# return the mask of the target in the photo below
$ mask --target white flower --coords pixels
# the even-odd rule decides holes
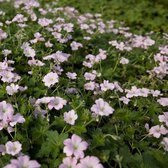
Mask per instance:
[[[22,144],[19,144],[21,143],[17,141],[13,142],[9,141],[5,144],[6,149],[6,153],[11,155],[14,156],[19,153],[22,149]]]
[[[68,112],[65,112],[64,115],[64,121],[69,124],[72,125],[76,124],[75,123],[75,121],[78,117],[78,115],[74,112],[76,111],[72,110]]]
[[[98,115],[103,116],[107,116],[113,113],[114,111],[114,109],[106,102],[101,98],[100,98],[96,100],[94,105],[91,107],[91,111]]]
[[[77,78],[77,74],[75,73],[67,72],[66,74],[69,79],[75,80]]]
[[[60,97],[55,97],[49,102],[48,107],[50,110],[54,108],[57,110],[58,110],[62,109],[65,104],[66,106],[67,101],[64,99]]]
[[[48,72],[48,74],[44,76],[43,81],[45,86],[50,87],[56,83],[58,82],[59,78],[57,74],[57,73],[50,72],[49,74]]]
[[[168,98],[161,98],[157,100],[158,103],[163,106],[168,106]]]
[[[122,57],[120,61],[121,64],[128,64],[129,62],[129,60],[123,57]]]
[[[18,92],[19,88],[19,85],[16,85],[12,83],[12,84],[6,87],[6,90],[8,95],[12,95]]]

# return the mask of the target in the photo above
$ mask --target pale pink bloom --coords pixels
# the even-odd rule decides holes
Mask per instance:
[[[99,53],[100,54],[96,55],[96,59],[97,61],[95,62],[98,62],[102,60],[105,60],[107,57],[106,53],[108,52],[105,50],[99,49]]]
[[[126,97],[129,98],[136,97],[140,96],[140,88],[139,90],[136,86],[132,86],[131,90],[127,90],[126,88],[125,92],[127,92]]]
[[[67,72],[66,74],[69,79],[75,80],[77,78],[77,74],[75,73]]]
[[[106,102],[101,98],[100,98],[96,100],[94,105],[91,107],[91,111],[98,115],[103,116],[108,116],[114,112],[114,109]]]
[[[59,78],[57,74],[58,73],[49,72],[51,73],[49,73],[46,75],[44,77],[42,81],[43,81],[45,86],[50,87],[55,84],[58,83]]]
[[[9,162],[12,162],[4,167],[5,168],[40,168],[41,166],[38,162],[34,160],[30,160],[29,156],[25,155],[26,156],[20,156],[16,159],[13,159]]]
[[[27,18],[23,16],[25,15],[20,14],[17,14],[12,20],[12,22],[15,22],[22,23],[26,21],[27,21]]]
[[[100,162],[98,158],[94,156],[87,156],[84,158],[80,159],[80,162],[77,166],[77,168],[103,168],[102,164],[100,164]]]
[[[164,147],[164,150],[167,151],[168,151],[168,138],[166,137],[164,137],[161,143]]]
[[[28,63],[31,67],[32,65],[39,66],[44,66],[45,64],[41,61],[37,59],[32,58],[34,59],[28,61]]]
[[[2,52],[4,56],[7,56],[12,53],[12,51],[7,49],[4,49]]]
[[[45,27],[53,23],[53,20],[45,18],[41,18],[38,20],[38,24],[39,24],[43,27]]]
[[[163,115],[159,115],[159,117],[158,117],[160,122],[164,122],[166,125],[167,127],[168,125],[168,112],[164,112]]]
[[[72,125],[76,124],[75,123],[75,121],[78,117],[78,115],[74,112],[76,111],[72,110],[68,112],[65,112],[64,115],[64,121],[69,124]]]
[[[82,139],[77,135],[73,134],[71,138],[72,139],[68,139],[64,140],[64,144],[65,146],[63,150],[63,151],[66,155],[67,156],[72,156],[72,154],[75,158],[79,159],[77,158],[82,158],[84,157],[84,153],[83,151],[87,149],[88,145],[88,143],[84,141],[82,141]]]
[[[151,93],[153,96],[154,97],[162,96],[164,94],[160,94],[162,93],[158,90],[151,90]]]
[[[50,101],[48,104],[48,107],[50,110],[54,108],[54,109],[58,110],[62,109],[65,104],[66,106],[67,101],[64,99],[60,97],[55,97],[51,100]]]
[[[45,46],[49,48],[50,48],[54,45],[49,41],[47,41],[46,43],[45,41]]]
[[[41,104],[48,104],[52,99],[53,101],[54,97],[42,97],[44,98],[40,98],[36,100],[35,105],[37,105],[37,106]]]
[[[161,98],[156,101],[161,105],[165,107],[166,106],[168,106],[168,98]]]
[[[111,83],[107,80],[104,80],[102,84],[100,84],[101,90],[104,91],[110,90],[114,90],[115,87],[113,83]]]
[[[149,135],[153,135],[151,136],[158,138],[162,135],[166,135],[168,132],[168,131],[162,124],[161,126],[157,125],[152,127],[149,129]]]
[[[89,82],[84,84],[84,88],[87,90],[89,90],[93,91],[95,89],[96,85],[96,83],[94,82]]]
[[[8,95],[12,95],[18,92],[19,90],[19,85],[16,84],[16,85],[13,83],[11,84],[10,85],[6,87],[6,90]]]
[[[57,51],[57,52],[42,58],[45,60],[49,60],[53,59],[55,62],[60,63],[67,61],[70,56],[70,54],[63,53],[62,51]]]
[[[84,46],[82,44],[75,41],[73,41],[70,45],[72,50],[75,51]]]
[[[76,168],[77,164],[77,159],[75,158],[69,157],[67,157],[63,159],[63,163],[58,167],[60,168]]]
[[[128,98],[123,96],[124,97],[122,97],[118,99],[124,103],[124,104],[128,104],[130,102],[130,98],[129,100]]]
[[[146,88],[139,89],[140,92],[139,95],[140,96],[144,97],[148,97],[148,95],[150,92],[150,90]]]
[[[5,145],[6,149],[6,153],[11,155],[14,156],[17,154],[19,154],[22,149],[22,144],[20,142],[16,141],[14,142],[8,141]]]
[[[123,57],[122,57],[120,61],[121,64],[128,64],[129,62],[129,60]]]
[[[1,76],[3,77],[0,79],[4,82],[10,83],[15,81],[14,80],[15,74],[9,71],[6,71],[2,73]]]
[[[61,75],[64,70],[62,69],[60,65],[57,65],[53,67],[53,71],[57,73],[59,75]]]
[[[114,82],[113,85],[114,83],[115,90],[120,91],[118,92],[123,92],[123,90],[120,86],[118,82]]]
[[[96,74],[92,73],[89,73],[87,71],[84,75],[85,80],[89,80],[93,81],[96,77]]]
[[[7,33],[5,32],[1,29],[0,30],[0,41],[7,38]]]
[[[14,111],[14,110],[11,104],[7,103],[6,101],[2,101],[1,103],[0,101],[0,120],[4,119],[3,118],[3,114],[6,113],[12,113],[13,115]]]
[[[24,54],[26,57],[30,57],[34,58],[36,54],[34,49],[32,48],[28,42],[24,42],[21,47],[23,50]]]

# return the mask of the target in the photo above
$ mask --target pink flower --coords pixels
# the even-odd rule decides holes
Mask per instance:
[[[57,74],[58,73],[49,72],[51,73],[49,73],[46,75],[44,77],[42,81],[43,81],[45,86],[50,87],[56,83],[58,82],[59,78]]]
[[[39,163],[38,162],[34,160],[30,160],[29,156],[25,156],[27,155],[23,156],[19,156],[17,159],[13,159],[9,162],[12,162],[4,167],[5,168],[40,168],[41,167]]]
[[[6,90],[8,95],[12,95],[18,92],[19,88],[19,85],[16,85],[12,83],[12,84],[6,87]]]
[[[48,107],[50,110],[54,108],[54,109],[58,110],[62,109],[65,104],[66,106],[67,101],[64,99],[60,97],[53,97],[55,98],[51,99],[48,105]]]
[[[100,98],[96,100],[94,105],[91,107],[91,111],[98,115],[103,116],[108,116],[114,112],[114,109],[106,102],[101,98]]]
[[[97,157],[93,156],[86,156],[85,158],[81,159],[79,165],[78,163],[77,168],[103,168],[103,167],[100,163],[99,159]]]
[[[101,89],[102,91],[113,90],[115,88],[114,84],[109,82],[108,80],[104,80],[102,84],[100,84]]]
[[[161,126],[157,125],[152,127],[151,127],[149,131],[149,135],[153,135],[151,136],[158,138],[162,135],[166,135],[168,132],[168,131],[162,124]]]
[[[78,115],[74,112],[76,111],[72,110],[68,112],[65,112],[64,115],[64,121],[69,124],[72,125],[76,124],[75,123],[75,121],[78,117]]]
[[[80,43],[73,41],[70,45],[73,51],[75,51],[79,49],[81,47],[82,47],[84,46]]]
[[[89,82],[84,84],[84,88],[87,90],[89,90],[93,91],[95,89],[96,85],[96,83],[91,81],[92,82]]]
[[[129,62],[129,60],[123,57],[122,57],[120,61],[121,64],[128,64]]]
[[[161,105],[165,107],[166,106],[168,106],[168,98],[161,98],[156,101]]]
[[[76,168],[77,164],[77,159],[75,158],[67,157],[63,159],[63,163],[58,167],[60,168]]]
[[[84,75],[85,80],[89,80],[93,81],[96,77],[96,74],[92,73],[89,73],[87,71]]]
[[[161,143],[163,146],[164,144],[164,150],[167,151],[168,151],[168,138],[166,137],[164,137]]]
[[[5,144],[6,149],[6,153],[11,155],[14,156],[19,153],[22,149],[22,144],[19,144],[21,143],[17,141],[13,142],[9,141]]]
[[[74,134],[73,134],[71,138],[72,139],[66,139],[64,142],[65,148],[64,146],[63,152],[67,155],[65,156],[70,156],[74,155],[78,160],[78,158],[82,158],[84,157],[84,153],[83,151],[87,149],[88,145],[88,143],[84,141],[82,141],[82,139],[78,136]]]
[[[43,27],[45,27],[53,23],[53,20],[45,18],[41,18],[38,20],[38,24],[39,24]]]
[[[168,112],[164,112],[163,114],[165,115],[159,115],[159,121],[161,122],[163,122],[167,125],[165,126],[168,126]]]
[[[124,104],[128,104],[130,101],[131,100],[127,98],[123,96],[124,97],[122,97],[118,99],[124,103]]]
[[[76,79],[77,74],[75,73],[67,72],[66,74],[68,78],[73,80]]]
[[[124,90],[127,92],[126,97],[129,98],[136,97],[140,96],[140,88],[139,90],[136,86],[132,86],[131,90]]]

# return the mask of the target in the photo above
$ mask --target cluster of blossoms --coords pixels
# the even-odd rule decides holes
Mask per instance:
[[[35,50],[30,46],[30,43],[26,42],[24,42],[21,47],[23,50],[24,55],[29,58],[31,59],[28,61],[28,63],[31,67],[33,65],[40,66],[44,66],[45,64],[41,61],[35,58],[36,54]]]
[[[24,66],[24,60],[28,60],[28,73],[32,74],[37,71],[42,77],[41,82],[43,87],[48,91],[39,96],[34,93],[34,89],[22,96],[27,102],[26,98],[32,94],[35,98],[30,100],[34,108],[27,109],[34,112],[35,119],[38,123],[37,115],[42,115],[44,121],[47,113],[47,122],[52,125],[52,120],[49,112],[58,111],[58,118],[64,120],[64,124],[68,124],[71,129],[66,132],[64,128],[61,134],[72,134],[71,138],[65,139],[64,144],[63,152],[66,156],[58,168],[104,168],[96,156],[88,156],[84,154],[88,147],[88,143],[75,134],[75,128],[80,120],[80,116],[76,107],[70,108],[71,104],[66,101],[81,93],[83,99],[83,91],[89,93],[95,101],[89,109],[90,113],[88,113],[91,117],[96,118],[106,116],[107,118],[117,110],[112,108],[112,103],[108,99],[108,93],[114,93],[124,104],[128,104],[133,97],[147,97],[151,95],[155,98],[164,95],[158,90],[154,90],[146,88],[138,88],[134,86],[130,89],[123,89],[122,78],[118,77],[106,78],[102,78],[105,74],[101,62],[110,58],[111,47],[106,50],[100,47],[97,55],[97,46],[90,51],[87,50],[90,45],[91,40],[95,35],[100,34],[107,33],[120,36],[127,40],[121,42],[115,39],[106,42],[123,53],[131,51],[135,48],[147,49],[155,44],[155,41],[150,38],[147,34],[144,36],[134,34],[130,32],[128,27],[124,27],[122,23],[117,29],[114,20],[104,21],[99,13],[95,14],[88,13],[80,15],[78,11],[72,7],[55,7],[55,4],[42,6],[37,0],[16,0],[10,4],[14,3],[14,7],[21,11],[3,23],[0,22],[0,42],[2,42],[2,48],[8,46],[7,38],[10,35],[9,42],[12,37],[5,28],[7,25],[9,29],[16,25],[16,34],[14,37],[18,39],[18,48],[21,48],[21,55],[24,54],[23,63]],[[31,88],[31,80],[32,75],[23,74],[20,69],[18,73],[14,73],[14,69],[11,65],[20,62],[20,57],[15,56],[18,51],[13,50],[3,49],[2,53],[5,57],[4,61],[0,63],[0,79],[6,89],[7,94],[5,95],[11,102],[21,100],[19,98],[15,101],[15,94],[29,88],[20,86],[19,80],[27,81]],[[12,140],[0,145],[0,152],[3,156],[7,154],[17,157],[17,159],[13,159],[3,168],[39,168],[40,164],[36,161],[31,159],[26,155],[22,155],[21,151],[24,146],[18,141],[12,141]],[[3,100],[0,104],[0,130],[7,130],[11,138],[16,124],[25,122],[25,118],[20,113],[14,114],[14,106]],[[158,48],[160,52],[154,55],[154,61],[159,62],[159,66],[150,71],[150,74],[156,76],[161,79],[165,77],[168,73],[168,46],[166,45]],[[159,120],[162,124],[154,126],[149,129],[149,134],[157,138],[168,135],[168,112],[159,115]],[[114,70],[118,68],[118,63],[123,65],[119,67],[127,68],[126,64],[132,63],[131,57],[123,55],[119,59]],[[29,39],[25,38],[24,34],[32,23],[39,28],[31,31],[33,37]],[[55,95],[61,95],[57,89],[53,90],[56,84],[64,91],[69,97],[65,99]],[[164,107],[168,107],[168,98],[162,97],[156,101]],[[164,137],[161,143],[168,152],[168,138]],[[81,34],[80,38],[76,38],[76,27]],[[81,67],[82,74],[76,68],[76,64]],[[5,16],[6,12],[0,11],[0,16]],[[46,132],[52,130],[49,125]],[[44,145],[38,144],[37,151],[40,145],[41,149]],[[99,97],[103,96],[106,98],[94,98],[98,95]],[[35,145],[32,139],[31,146]],[[62,113],[64,106],[66,111]],[[124,93],[126,96],[119,96]],[[79,50],[84,51],[79,54]],[[84,54],[85,58],[80,58]],[[57,16],[52,18],[48,16]],[[8,60],[9,57],[14,60]],[[23,75],[23,78],[17,74]],[[168,36],[166,33],[165,40]],[[79,63],[77,59],[79,55]],[[29,131],[25,133],[29,135]],[[33,149],[25,149],[28,151]],[[5,0],[0,0],[1,3]]]
[[[162,125],[158,125],[152,126],[149,130],[149,135],[151,135],[156,138],[158,138],[162,135],[168,135],[168,112],[163,112],[163,114],[158,116],[159,120],[161,124]],[[168,105],[168,98],[161,98],[159,99],[158,100],[159,104],[165,107],[167,107]],[[168,151],[168,137],[164,137],[161,142],[161,143],[164,147],[165,151]]]
[[[67,103],[68,102],[64,99],[60,97],[45,97],[37,99],[34,103],[33,101],[35,109],[34,114],[36,117],[39,114],[43,116],[47,113],[47,110],[43,110],[40,105],[42,104],[46,104],[49,110],[56,109],[54,110],[59,110],[63,108],[63,105],[64,107]]]
[[[154,97],[157,97],[162,95],[160,91],[158,90],[153,90],[146,88],[138,88],[135,86],[131,86],[133,87],[129,90],[130,89],[125,89],[126,94],[127,92],[126,97],[130,99],[130,98],[135,97],[148,97],[149,93],[150,94]]]
[[[86,61],[83,62],[83,64],[85,67],[92,68],[94,64],[99,63],[101,61],[106,59],[107,58],[106,51],[101,49],[99,49],[99,54],[98,54],[95,56],[90,54],[85,57]]]
[[[153,75],[159,77],[157,78],[163,79],[168,73],[168,46],[166,45],[167,46],[159,47],[160,52],[155,55],[154,54],[154,58],[155,62],[158,62],[159,64],[159,66],[155,67],[150,71],[148,71],[149,73]]]
[[[5,83],[11,83],[16,82],[21,78],[17,73],[13,72],[14,68],[13,69],[10,65],[9,67],[9,64],[14,64],[14,61],[5,59],[3,62],[0,62],[0,73],[1,81]],[[7,54],[6,52],[3,54]]]
[[[19,91],[23,91],[27,90],[27,89],[26,85],[25,87],[20,86],[17,84],[11,83],[10,85],[6,87],[6,90],[8,95],[12,95],[19,92]]]
[[[0,130],[4,129],[8,129],[7,130],[9,133],[14,131],[13,127],[18,123],[24,123],[25,121],[24,117],[20,114],[19,113],[15,114],[14,115],[14,110],[11,104],[7,103],[6,101],[2,101],[1,103],[0,101]]]
[[[64,142],[64,146],[65,144],[63,151],[66,155],[66,158],[63,159],[63,163],[58,167],[61,168],[65,168],[69,167],[78,168],[90,168],[88,167],[97,168],[103,168],[103,167],[100,163],[99,159],[97,157],[93,156],[85,156],[84,158],[84,152],[88,147],[88,143],[86,141],[82,141],[81,137],[75,134],[74,134],[70,137],[72,138],[66,139]]]
[[[117,49],[121,51],[127,50],[125,51],[130,51],[134,48],[139,48],[148,49],[148,47],[154,45],[155,43],[154,39],[153,41],[149,36],[142,36],[129,34],[124,32],[125,33],[121,33],[125,35],[125,37],[130,38],[126,41],[128,42],[119,42],[115,40],[111,41],[109,41],[109,44],[113,46]]]

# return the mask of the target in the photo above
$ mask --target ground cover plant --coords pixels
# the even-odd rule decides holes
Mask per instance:
[[[9,168],[113,168],[166,168],[168,163],[167,153],[168,149],[168,83],[167,79],[168,69],[168,35],[166,31],[166,12],[161,6],[157,7],[158,15],[164,14],[162,19],[155,24],[151,22],[142,24],[141,16],[134,17],[125,23],[120,19],[110,19],[111,12],[106,18],[105,13],[109,10],[107,3],[104,9],[100,13],[96,3],[93,13],[81,9],[85,5],[84,1],[76,3],[72,2],[76,8],[69,6],[71,1],[17,0],[0,0],[0,167]],[[118,4],[113,0],[108,2],[119,6],[122,1]],[[131,27],[136,19],[138,25]],[[145,2],[150,6],[151,2]]]

